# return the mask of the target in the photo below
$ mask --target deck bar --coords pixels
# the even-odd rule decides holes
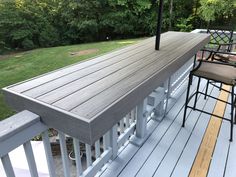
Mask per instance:
[[[31,176],[36,177],[38,177],[38,174],[36,165],[34,156],[32,148],[31,143],[32,142],[28,141],[27,142],[23,144],[24,149],[28,164]]]
[[[80,154],[80,143],[78,139],[74,138],[73,137],[74,152],[75,153],[76,165],[77,177],[81,176],[83,172],[81,161]]]
[[[100,140],[97,140],[95,143],[95,156],[97,160],[99,158],[101,154],[100,147]]]
[[[168,32],[162,35],[162,42],[163,50],[157,51],[154,50],[155,38],[150,39],[147,47],[145,43],[145,50],[141,49],[135,51],[131,50],[127,50],[127,55],[117,55],[112,53],[109,57],[113,58],[107,62],[102,62],[94,60],[90,60],[80,63],[77,67],[87,65],[83,72],[86,77],[78,77],[76,82],[71,83],[68,75],[63,74],[58,78],[54,71],[47,75],[8,87],[3,89],[7,102],[18,111],[27,109],[39,115],[44,123],[80,140],[85,143],[92,145],[146,97],[156,88],[162,84],[169,77],[175,72],[204,45],[209,41],[209,36],[205,34],[198,34],[178,32]],[[33,97],[36,92],[40,95],[46,93],[49,97]],[[44,83],[44,77],[51,77],[50,82]],[[80,95],[86,91],[86,94],[73,100],[74,95]],[[27,85],[32,89],[25,92],[23,87]],[[86,78],[94,78],[94,74],[90,74],[96,72],[98,76],[91,81]],[[60,70],[61,74],[71,69],[69,68]],[[41,80],[43,84],[37,85],[36,80]],[[52,89],[51,85],[55,85],[56,89]],[[106,74],[108,70],[110,74]],[[97,60],[100,60],[98,56]],[[130,60],[132,57],[132,63]],[[99,66],[99,72],[97,69]],[[15,90],[17,88],[20,90]]]
[[[87,144],[85,145],[86,147],[86,156],[87,168],[91,166],[92,165],[92,161],[91,150],[91,146]]]
[[[161,31],[162,19],[163,5],[163,0],[159,0],[159,4],[158,15],[157,24],[156,39],[155,49],[158,50],[159,50],[160,44],[160,37]]]
[[[69,162],[67,149],[66,145],[65,134],[59,131],[58,132],[59,136],[60,144],[61,153],[63,166],[64,174],[65,177],[70,177],[70,173]]]
[[[4,155],[6,156],[1,157],[1,159],[5,172],[7,177],[15,177],[15,176],[11,162],[8,154]]]
[[[117,139],[118,141],[117,129],[117,125],[118,124],[114,125],[112,129],[110,131],[110,146],[112,149],[112,159],[115,159],[117,155],[118,151],[118,144]]]
[[[54,160],[53,160],[51,148],[49,139],[48,134],[47,130],[46,132],[45,130],[42,134],[42,136],[45,152],[47,161],[49,173],[50,175],[50,177],[56,177],[55,169],[54,164]]]

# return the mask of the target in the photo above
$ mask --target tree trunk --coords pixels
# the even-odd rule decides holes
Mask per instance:
[[[170,15],[169,20],[169,30],[172,30],[172,23],[173,9],[173,0],[170,0],[170,4],[169,15]]]

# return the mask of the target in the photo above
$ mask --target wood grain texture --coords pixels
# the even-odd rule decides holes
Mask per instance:
[[[195,159],[194,163],[190,172],[189,177],[206,177],[207,175],[212,156],[215,146],[219,132],[221,126],[222,120],[214,116],[212,116],[207,129],[206,131],[197,155]],[[213,114],[219,115],[220,116],[224,116],[224,113],[226,105],[225,103],[218,101],[217,101]],[[225,101],[229,100],[228,99],[229,93],[222,91],[220,94],[219,98]],[[230,87],[228,86],[224,86],[223,88],[229,91]]]
[[[96,58],[64,68],[6,88],[3,89],[6,96],[7,102],[19,111],[26,109],[38,114],[47,125],[56,128],[89,144],[92,144],[106,132],[141,101],[160,85],[195,54],[199,50],[209,41],[209,36],[205,34],[199,34],[179,32],[169,32],[162,34],[160,51],[154,51],[155,38],[147,39],[138,44],[124,48]]]

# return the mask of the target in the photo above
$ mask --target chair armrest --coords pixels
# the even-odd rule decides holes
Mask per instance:
[[[217,51],[213,51],[213,54],[220,54],[231,55],[236,56],[236,53],[234,52],[229,52]]]

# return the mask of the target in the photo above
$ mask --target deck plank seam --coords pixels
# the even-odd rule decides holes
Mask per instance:
[[[191,128],[191,132],[190,132],[183,148],[180,154],[178,159],[180,158],[184,150],[187,145],[190,138],[192,134],[192,133],[196,126],[199,121],[200,117],[201,119],[201,114],[199,114],[196,120],[194,120],[195,122],[192,129]],[[153,176],[155,176],[156,173],[159,167],[162,163],[162,162],[165,158],[169,151],[171,147],[178,137],[179,133],[181,132],[182,128],[180,128],[180,129],[176,135],[175,138],[168,149],[168,150],[162,160],[158,166],[158,167],[155,171]],[[177,160],[175,165],[170,175],[171,176],[178,162],[178,160]],[[208,98],[205,102],[203,107],[205,107],[207,104]],[[213,90],[213,88],[210,89],[212,90],[209,89],[211,93]],[[191,114],[188,114],[188,118],[190,115]],[[186,119],[186,123],[187,121],[189,119]]]
[[[133,72],[123,78],[112,84],[110,86],[105,88],[98,93],[97,93],[90,98],[88,98],[82,102],[78,104],[77,105],[70,108],[69,111],[71,111],[91,99],[95,96],[96,96],[108,89],[109,89],[115,85],[116,85],[120,83],[124,80],[134,76],[137,72],[140,72],[140,70],[144,70],[149,68],[151,66],[156,62],[155,57],[156,53],[153,53],[149,55],[148,56],[150,60],[150,62],[145,64],[145,65],[142,66],[142,68],[134,70]],[[71,93],[64,96],[65,97],[60,99],[58,100],[57,100],[50,104],[56,105],[55,104],[62,101],[63,99],[69,97],[67,96],[72,96],[73,94],[77,94],[75,93],[81,90],[80,88],[79,90],[77,90]],[[157,56],[161,58],[160,61],[165,61],[164,57],[161,57],[165,55],[166,54],[160,54],[162,55]],[[141,59],[133,63],[134,65],[134,63],[142,61],[143,58],[141,58]],[[97,81],[91,84],[89,85],[91,85],[97,82]],[[123,68],[119,70],[125,69]],[[148,78],[151,76],[146,77]],[[107,77],[102,78],[104,79]],[[88,87],[87,85],[85,88]],[[174,47],[174,44],[173,45]]]
[[[140,146],[140,148],[135,154],[127,163],[125,166],[120,172],[118,176],[119,176],[131,161],[135,156],[141,148]],[[184,97],[186,95],[186,91],[185,89],[179,98],[181,97]],[[196,80],[194,80],[193,85],[195,84],[196,86]],[[178,99],[174,105],[173,104],[173,108],[175,104],[177,104],[179,99]],[[146,161],[142,162],[144,165],[145,162]],[[179,113],[180,111],[182,109],[179,109]],[[191,90],[192,93],[194,90]],[[157,128],[154,130],[157,130],[158,126]],[[163,118],[162,122],[164,120]],[[159,142],[158,140],[157,144]],[[149,155],[151,153],[150,151]],[[147,156],[146,159],[148,158]],[[143,165],[140,167],[141,168]],[[173,119],[172,121],[174,121]],[[169,112],[168,113],[169,115]]]
[[[172,142],[168,148],[168,149],[160,162],[153,175],[154,177],[155,175],[158,170],[158,169],[162,163],[162,162],[165,158],[173,144],[176,140],[182,129],[182,128],[181,126],[178,132],[175,136],[175,137]],[[186,147],[187,144],[189,139],[190,139],[191,135],[199,120],[201,116],[201,115],[200,113],[194,121],[195,121],[195,122],[192,129],[191,130],[191,131],[187,140],[184,147]],[[192,112],[194,111],[190,111],[187,117],[188,117],[186,120],[186,123],[188,119],[189,120],[189,115],[190,117],[191,112]],[[207,99],[204,104],[203,108],[206,106],[208,99]],[[181,155],[184,150],[184,148],[183,148],[181,153],[180,155],[181,157]],[[198,100],[199,100],[201,96],[199,94]],[[212,88],[210,92],[212,92],[213,89]],[[173,168],[172,172],[174,170]]]
[[[20,84],[26,84],[24,83],[29,82],[33,80],[38,79],[41,77],[43,77],[51,73],[54,73],[62,70],[63,69],[68,69],[70,67],[74,67],[79,64],[86,61],[91,60],[93,60],[97,58],[104,57],[106,55],[110,54],[111,52],[103,54],[102,54],[98,56],[97,56],[87,59],[84,61],[72,64],[68,66],[66,66],[62,68],[57,69],[53,71],[40,75],[26,80],[19,83],[14,84],[7,88],[12,88],[16,87]],[[154,37],[147,39],[146,38],[145,42],[143,41],[132,46],[133,45],[131,45],[127,47],[128,46],[125,46],[120,49],[116,49],[112,52],[117,52],[121,51],[125,49],[126,49],[128,53],[128,49],[129,49],[135,46],[134,50],[135,49],[139,47],[143,47],[141,45],[144,43],[145,44],[155,39],[151,39]],[[106,61],[106,59],[105,59],[101,61]],[[117,56],[120,54],[118,52]],[[93,63],[96,64],[98,63]],[[88,67],[91,65],[87,66]]]
[[[165,132],[154,147],[153,148],[152,150],[148,156],[145,160],[141,167],[139,169],[136,173],[135,176],[138,174],[147,161],[153,152],[159,144],[165,135],[173,124],[174,124],[175,120],[176,120],[183,109],[184,108],[184,104],[182,107],[181,105],[181,108],[177,114],[176,114],[174,119],[173,119],[171,123],[168,127]],[[188,110],[188,116],[192,111],[191,109],[189,112]],[[201,96],[198,96],[198,100],[200,97]],[[183,95],[185,93],[184,91]],[[194,91],[193,89],[192,92]],[[204,91],[204,88],[203,89]]]
[[[151,50],[151,49],[147,47],[147,48],[144,49],[146,50],[142,50],[132,55],[128,56],[126,56],[126,58],[120,60],[113,63],[109,64],[105,66],[104,67],[82,76],[81,78],[78,78],[56,88],[55,89],[48,92],[42,93],[44,94],[39,95],[36,97],[34,98],[37,98],[46,94],[50,92],[54,91],[54,90],[69,84],[81,79],[85,77],[95,73],[104,69],[105,68],[109,67],[125,60],[127,60],[127,58],[132,57],[134,55],[138,54],[147,50]],[[58,80],[66,76],[68,76],[72,74],[76,74],[74,73],[79,72],[82,70],[86,69],[88,68],[81,68],[83,69],[79,69],[73,72],[54,79],[39,85],[35,87],[29,89],[22,92],[20,93],[24,93],[39,87],[47,84],[53,81]],[[142,57],[145,57],[154,53],[154,50],[153,52],[145,56]],[[104,62],[107,60],[102,61]],[[140,60],[142,59],[141,57]],[[109,60],[111,60],[110,58]],[[134,61],[133,63],[135,63]]]
[[[123,169],[127,168],[126,167],[136,154],[138,151],[137,149],[137,152],[132,156],[133,157],[129,159],[126,164],[120,171],[117,176],[118,176],[122,173]],[[178,99],[174,99],[174,103],[170,103],[170,106],[167,113],[169,113],[170,110],[171,112],[171,107],[172,109],[175,105],[176,104],[178,103]],[[181,89],[181,92],[178,96],[179,98],[185,95],[186,93],[185,89]],[[154,132],[159,126],[163,120],[163,118],[160,122],[159,120],[159,124],[155,127],[157,128],[153,129]],[[103,173],[104,174],[106,170],[104,170],[102,174],[100,175],[101,177]]]
[[[187,146],[192,135],[194,130],[195,129],[198,122],[202,114],[201,113],[198,117],[198,118],[193,128],[192,129],[186,142],[183,149],[182,150],[176,163],[172,171],[170,176],[172,176],[177,165],[183,154],[186,147]],[[207,98],[205,105],[206,107],[206,104],[209,98]],[[211,91],[212,93],[213,89],[213,87]],[[208,119],[208,123],[209,125],[209,121]]]

